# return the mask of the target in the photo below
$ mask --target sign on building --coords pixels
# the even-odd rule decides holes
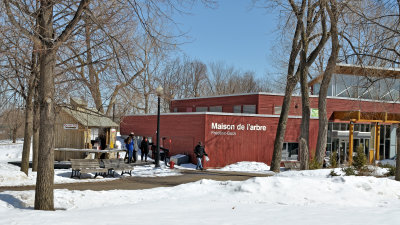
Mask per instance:
[[[74,129],[74,130],[78,129],[78,124],[63,124],[63,128],[66,129]]]

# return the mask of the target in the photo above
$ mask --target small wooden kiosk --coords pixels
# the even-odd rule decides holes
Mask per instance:
[[[109,118],[99,113],[94,109],[88,109],[86,101],[70,98],[71,107],[61,107],[57,114],[55,128],[55,148],[88,149],[92,149],[94,141],[98,141],[101,135],[106,139],[107,148],[113,149],[114,147],[116,136],[116,132],[119,126]],[[56,161],[65,161],[73,158],[77,159],[86,157],[86,153],[82,152],[77,152],[55,151],[54,156]]]

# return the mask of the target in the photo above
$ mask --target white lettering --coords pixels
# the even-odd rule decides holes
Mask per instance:
[[[238,125],[230,124],[218,123],[212,122],[211,125],[211,129],[214,130],[235,130],[242,131],[246,130],[253,131],[266,131],[267,129],[267,127],[262,125],[255,124],[245,124],[247,125],[239,124]],[[230,135],[228,134],[214,134],[217,135]],[[235,134],[236,136],[236,133]]]
[[[266,131],[266,126],[261,126],[257,124],[255,125],[247,124],[247,130],[262,131]]]
[[[212,123],[211,127],[212,129],[221,130],[235,130],[235,125],[226,124],[222,123]]]
[[[231,136],[236,135],[236,132],[224,131],[211,131],[211,134],[216,135],[229,135]]]

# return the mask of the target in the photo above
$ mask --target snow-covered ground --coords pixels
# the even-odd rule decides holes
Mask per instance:
[[[329,177],[330,170],[323,170],[282,172],[274,176],[250,179],[246,181],[224,181],[203,180],[173,187],[141,190],[83,191],[55,190],[55,206],[57,210],[52,212],[32,210],[34,202],[34,191],[10,191],[0,192],[0,224],[157,224],[173,225],[180,224],[259,224],[325,224],[364,224],[391,224],[395,225],[400,224],[400,183],[388,178],[345,176]],[[0,175],[1,185],[8,182],[14,185],[26,185],[26,178],[19,172],[19,168],[5,163],[9,159],[18,160],[22,146],[23,145],[0,145]],[[229,170],[257,172],[268,172],[267,166],[259,163],[249,162],[242,162],[220,169]],[[152,167],[143,167],[141,171],[149,176],[157,176]],[[11,171],[15,176],[11,177],[4,174]],[[106,179],[84,179],[82,180],[101,181]],[[59,179],[76,180],[61,176]]]

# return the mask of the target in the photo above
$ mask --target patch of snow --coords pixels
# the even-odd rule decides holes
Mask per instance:
[[[214,169],[212,170],[219,171],[233,171],[242,172],[257,173],[261,173],[266,174],[264,173],[274,174],[274,173],[270,171],[270,166],[267,165],[267,164],[259,162],[253,162],[244,161],[226,166],[220,169]]]

